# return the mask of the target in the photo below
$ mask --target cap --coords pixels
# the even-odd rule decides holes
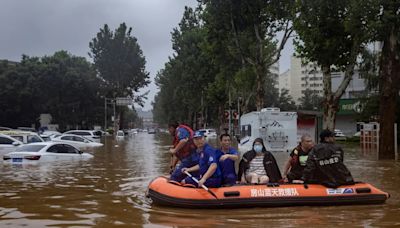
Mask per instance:
[[[193,138],[205,137],[204,136],[204,132],[202,131],[198,131],[200,130],[196,131],[195,132],[193,136]]]
[[[334,137],[334,133],[331,131],[327,129],[323,130],[320,134],[320,140],[323,141],[324,141],[325,137]]]

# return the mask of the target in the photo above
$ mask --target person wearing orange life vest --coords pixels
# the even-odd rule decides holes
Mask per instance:
[[[198,163],[198,156],[196,152],[196,147],[193,142],[193,130],[189,127],[183,124],[171,123],[168,129],[170,133],[174,138],[173,141],[173,145],[170,151],[172,157],[170,167],[171,176],[170,179],[174,181],[180,182],[187,176],[180,171],[186,167],[191,167]],[[179,160],[180,164],[176,167]]]

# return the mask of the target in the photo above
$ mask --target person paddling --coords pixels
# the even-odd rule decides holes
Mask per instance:
[[[200,171],[199,176],[195,177],[198,181],[198,183],[194,181],[192,177],[188,176],[188,177],[184,179],[183,183],[190,184],[201,188],[203,184],[208,187],[221,187],[221,174],[220,170],[218,166],[218,161],[215,149],[205,142],[204,132],[200,131],[196,131],[193,137],[195,145],[197,146],[197,153],[199,156],[199,163],[196,165],[189,168],[183,168],[181,172],[189,171],[187,172]]]

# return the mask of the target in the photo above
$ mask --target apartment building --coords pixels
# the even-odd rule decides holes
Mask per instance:
[[[309,89],[323,97],[323,76],[321,71],[315,63],[305,63],[299,58],[292,56],[291,61],[290,69],[280,74],[278,82],[279,82],[278,90],[285,89],[289,90],[289,93],[293,98],[298,106],[300,103],[299,99],[304,96],[305,91]],[[365,93],[366,84],[364,80],[360,77],[359,73],[356,69],[351,80],[342,97],[339,104],[340,108],[337,114],[336,124],[336,128],[341,129],[346,135],[354,134],[356,130],[356,112],[359,111],[359,103],[358,98]],[[344,76],[344,72],[331,72],[332,84],[332,91],[337,91],[338,88],[343,80]]]
[[[303,97],[306,90],[309,89],[313,91],[323,97],[323,75],[321,71],[315,63],[305,63],[299,58],[292,56],[290,69],[283,73],[279,77],[279,90],[284,89],[289,90],[289,93],[293,98],[297,105],[299,102],[299,98]],[[353,77],[343,95],[342,95],[341,99],[351,99],[360,97],[364,93],[365,89],[365,84],[364,79],[362,79],[357,71],[354,72]],[[332,91],[336,91],[343,80],[344,76],[344,72],[332,72],[331,76],[332,78]]]

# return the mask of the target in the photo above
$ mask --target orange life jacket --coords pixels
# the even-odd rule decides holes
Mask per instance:
[[[179,142],[180,141],[177,135],[177,130],[178,128],[182,128],[186,129],[189,133],[189,139],[181,149],[176,152],[176,156],[181,160],[186,157],[190,155],[190,153],[194,151],[196,148],[196,147],[193,142],[193,134],[194,134],[193,130],[189,127],[185,125],[182,124],[178,126],[175,131],[175,136],[173,142],[173,146],[176,147],[176,146]]]

